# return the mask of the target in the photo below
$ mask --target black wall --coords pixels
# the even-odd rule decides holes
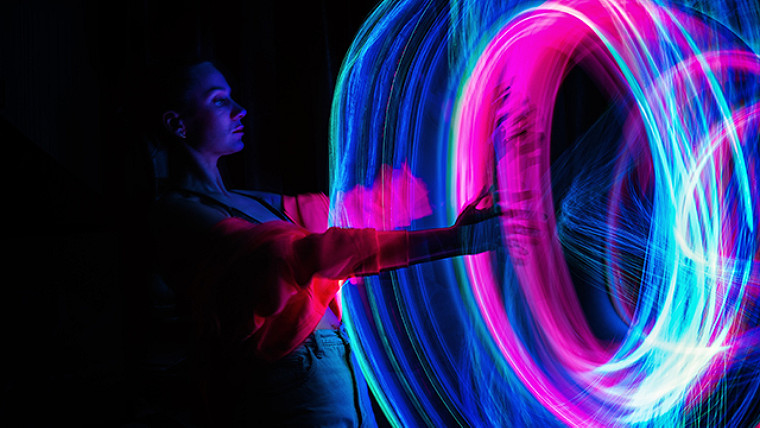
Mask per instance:
[[[118,117],[120,91],[134,70],[151,60],[183,50],[202,50],[214,56],[233,87],[233,96],[248,109],[245,151],[228,158],[224,168],[230,186],[293,193],[327,191],[327,141],[329,109],[334,82],[344,54],[354,34],[377,2],[349,0],[288,1],[69,1],[5,1],[0,4],[0,139],[4,151],[2,163],[4,230],[2,236],[5,279],[0,286],[0,307],[5,361],[0,378],[0,425],[58,426],[69,420],[78,426],[119,426],[135,419],[133,397],[127,367],[141,309],[139,305],[146,267],[141,248],[145,224],[130,192],[144,176],[132,157],[130,134]]]

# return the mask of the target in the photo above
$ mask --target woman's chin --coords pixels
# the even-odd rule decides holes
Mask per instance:
[[[230,154],[240,152],[245,146],[244,142],[240,139],[231,144]]]

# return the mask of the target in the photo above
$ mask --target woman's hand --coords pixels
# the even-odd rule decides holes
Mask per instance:
[[[478,195],[462,209],[451,229],[456,233],[460,254],[473,254],[496,249],[502,245],[500,219],[501,213],[494,201],[491,188],[485,185]]]
[[[453,227],[461,227],[478,223],[501,215],[501,214],[494,202],[491,192],[492,188],[484,186],[476,197],[461,210]]]

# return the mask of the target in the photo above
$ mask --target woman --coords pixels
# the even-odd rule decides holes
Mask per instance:
[[[231,88],[224,77],[211,62],[201,62],[182,68],[171,79],[163,79],[167,103],[160,107],[160,125],[166,137],[170,163],[167,183],[156,205],[154,220],[162,276],[184,303],[195,326],[196,366],[212,425],[299,426],[375,426],[365,382],[353,362],[349,339],[342,327],[340,302],[336,297],[341,280],[434,259],[468,253],[475,226],[495,213],[476,209],[485,194],[465,208],[453,227],[413,232],[326,228],[327,199],[320,195],[288,197],[227,190],[217,167],[219,158],[242,150],[246,110],[231,98]],[[499,242],[497,231],[492,242]]]

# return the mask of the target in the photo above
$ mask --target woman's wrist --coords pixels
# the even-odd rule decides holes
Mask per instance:
[[[462,246],[460,226],[451,226],[451,227],[414,231],[408,232],[409,248],[408,257],[410,265],[422,262],[431,261],[454,256],[460,255]]]

